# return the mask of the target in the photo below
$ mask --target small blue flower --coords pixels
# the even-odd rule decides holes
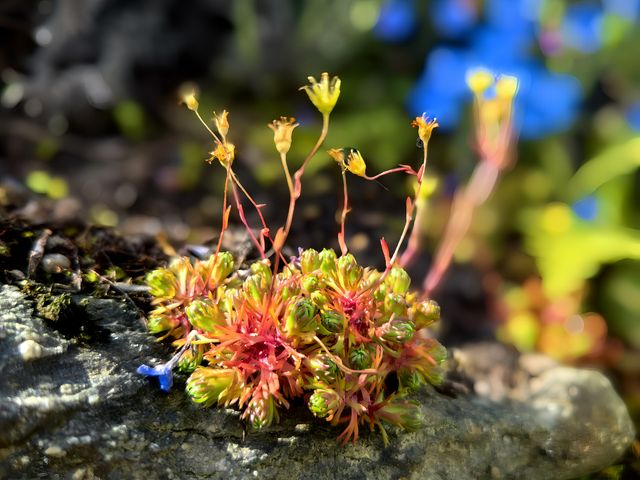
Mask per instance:
[[[601,48],[603,39],[603,26],[604,12],[598,6],[591,4],[576,4],[568,7],[561,28],[564,44],[569,47],[584,53],[592,53],[597,51]]]
[[[469,33],[475,25],[478,15],[478,8],[472,0],[435,0],[431,7],[431,18],[435,28],[446,37],[453,38],[459,38]]]
[[[625,113],[625,117],[630,127],[636,132],[640,132],[640,102],[635,102],[626,109]]]
[[[577,216],[583,220],[588,221],[592,221],[597,217],[598,211],[598,202],[594,195],[589,195],[575,202],[571,206],[572,210]]]
[[[161,391],[169,392],[173,384],[172,371],[173,366],[172,362],[167,362],[167,363],[159,365],[155,367],[151,367],[145,364],[140,365],[137,369],[137,373],[150,377],[157,377]]]
[[[582,95],[580,84],[575,78],[569,75],[551,72],[542,64],[534,60],[522,57],[497,43],[495,50],[439,48],[433,51],[427,61],[426,67],[410,95],[408,101],[410,111],[418,116],[422,111],[438,118],[442,130],[451,130],[458,124],[465,105],[470,102],[472,97],[465,83],[465,74],[468,69],[481,66],[493,71],[518,77],[521,86],[515,100],[516,127],[523,139],[534,139],[569,128],[578,112]],[[496,50],[504,48],[502,57],[496,55]]]
[[[382,6],[376,23],[373,29],[374,34],[382,40],[390,42],[400,42],[409,39],[413,34],[417,27],[417,21],[414,2],[413,0],[388,0]]]

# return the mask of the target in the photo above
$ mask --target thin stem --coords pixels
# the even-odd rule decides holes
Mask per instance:
[[[403,172],[407,172],[409,167],[405,166],[400,166],[402,167],[399,167],[384,171],[380,173],[373,176],[365,176],[364,178],[367,180],[376,180],[381,177],[385,176],[392,173]]]
[[[372,374],[376,375],[380,373],[377,369],[354,370],[349,368],[344,365],[341,359],[333,354],[317,336],[312,337],[320,346],[330,358],[334,361],[339,368],[346,373],[353,374]]]
[[[231,182],[232,190],[238,212],[241,220],[246,229],[251,240],[254,244],[260,253],[262,259],[266,258],[265,252],[263,247],[260,243],[255,236],[246,219],[244,212],[236,186],[235,182]]]
[[[304,170],[309,162],[315,155],[324,142],[328,133],[329,121],[329,114],[323,114],[323,124],[321,133],[316,143],[316,144],[305,159],[302,165],[296,173],[300,172],[300,176],[303,174]]]
[[[221,248],[222,243],[224,234],[227,227],[226,223],[227,223],[226,217],[227,207],[228,185],[229,183],[231,169],[229,164],[227,164],[226,171],[226,175],[225,179],[223,196],[222,221],[220,235],[217,244],[215,252],[216,258]]]
[[[285,226],[283,230],[283,236],[282,241],[285,242],[289,234],[293,219],[297,200],[300,196],[302,187],[301,183],[301,179],[304,173],[305,169],[309,162],[315,155],[324,142],[328,133],[329,123],[329,114],[323,114],[323,124],[321,133],[315,145],[305,159],[302,165],[294,174],[294,182],[291,178],[286,161],[286,155],[281,154],[281,160],[287,181],[290,194],[290,201]]]
[[[343,206],[341,216],[341,225],[340,232],[338,235],[338,239],[342,254],[345,255],[349,252],[345,241],[345,229],[346,217],[349,211],[348,196],[347,182],[346,177],[346,173],[344,169],[341,170],[343,189]]]
[[[406,219],[402,234],[401,235],[390,261],[390,265],[393,265],[398,255],[405,237],[409,229],[413,216],[413,212],[417,201],[420,197],[423,184],[423,181],[426,168],[428,148],[426,142],[423,146],[423,159],[422,166],[419,172],[418,179],[418,183],[415,195],[415,200],[411,202],[408,198],[406,212]]]
[[[231,173],[234,183],[238,186],[245,196],[250,202],[258,214],[263,228],[261,234],[262,238],[267,237],[272,243],[273,241],[269,234],[269,229],[267,225],[263,215],[261,211],[261,205],[257,204],[256,202],[239,180],[235,173],[231,169]],[[264,239],[262,243],[264,249]]]
[[[308,163],[315,155],[324,142],[326,138],[328,132],[329,122],[329,114],[323,114],[323,124],[321,133],[315,145],[308,155],[305,159],[301,167],[295,172],[294,177],[295,187],[294,185],[295,199],[297,200],[301,193],[301,178]],[[294,209],[295,207],[295,201],[294,203]]]
[[[460,193],[455,196],[451,209],[451,216],[447,224],[444,236],[436,252],[434,262],[423,284],[425,297],[429,296],[439,283],[452,260],[455,250],[468,230],[476,208],[485,201],[495,186],[499,174],[499,170],[494,163],[486,160],[480,162],[474,171],[468,185]]]
[[[285,225],[284,230],[284,237],[286,241],[286,239],[289,233],[293,219],[296,201],[294,185],[290,174],[289,169],[287,164],[286,153],[281,153],[280,156],[281,162],[285,175],[289,192],[290,198],[289,206]]]
[[[220,139],[213,131],[204,120],[201,116],[198,110],[197,109],[193,111],[197,117],[207,130],[213,137],[217,143],[221,144],[223,143]]]
[[[414,224],[408,241],[407,248],[400,257],[399,264],[404,268],[412,262],[420,248],[421,242],[423,218],[424,216],[424,210],[426,207],[426,199],[418,198],[416,201],[415,209],[416,209]]]

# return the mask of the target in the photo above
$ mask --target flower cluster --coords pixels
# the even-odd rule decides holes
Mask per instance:
[[[416,294],[409,292],[410,280],[405,270],[395,266],[385,273],[359,266],[351,253],[338,257],[332,249],[303,251],[275,275],[268,260],[253,262],[246,278],[242,277],[229,253],[221,252],[204,262],[179,259],[168,267],[150,272],[146,277],[157,306],[150,316],[149,329],[154,333],[175,339],[174,345],[183,346],[178,361],[179,369],[190,373],[186,389],[194,401],[206,405],[235,405],[242,410],[242,417],[255,428],[266,427],[278,418],[278,411],[297,398],[305,399],[313,414],[336,425],[347,424],[339,439],[345,442],[358,439],[360,423],[378,427],[386,440],[385,422],[412,430],[420,425],[420,407],[404,397],[425,382],[437,384],[442,380],[446,351],[425,329],[439,318],[439,307],[432,300],[418,300]]]
[[[575,42],[583,42],[582,38],[591,36],[591,17],[573,20],[573,7],[568,7],[565,16],[562,12],[562,2],[553,2],[556,8],[541,8],[546,2],[523,0],[434,0],[430,5],[430,18],[436,31],[441,34],[442,42],[435,45],[426,58],[424,69],[408,99],[409,110],[416,114],[424,111],[441,119],[442,128],[449,131],[461,123],[466,106],[473,100],[464,81],[465,72],[471,68],[482,67],[519,77],[521,88],[517,98],[515,124],[521,137],[527,139],[535,139],[566,130],[571,127],[577,115],[583,95],[582,86],[574,76],[559,72],[545,62],[545,58],[534,53],[542,51],[546,57],[552,57],[548,47],[549,43],[568,42],[577,35]],[[384,3],[399,9],[400,4],[412,3],[399,0],[390,0]],[[414,6],[414,17],[418,14]]]

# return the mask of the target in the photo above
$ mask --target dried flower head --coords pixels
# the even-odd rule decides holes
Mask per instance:
[[[225,139],[229,129],[228,113],[225,109],[221,114],[216,114],[214,111],[214,118],[216,127],[222,138]]]
[[[218,160],[221,165],[225,166],[232,164],[234,160],[235,156],[235,148],[234,144],[227,142],[223,143],[218,143],[213,151],[209,153],[210,157],[208,160],[210,164],[214,160]]]

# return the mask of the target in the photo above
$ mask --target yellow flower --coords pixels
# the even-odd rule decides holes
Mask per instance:
[[[281,154],[285,154],[289,151],[292,141],[292,132],[299,124],[295,123],[295,118],[291,118],[281,117],[280,120],[275,120],[267,126],[274,131],[274,141],[277,151]]]
[[[190,110],[195,111],[198,109],[199,103],[196,97],[195,92],[194,90],[190,90],[188,91],[183,93],[182,96],[182,102],[186,104],[187,108]]]
[[[319,83],[315,78],[311,76],[308,77],[310,84],[302,87],[300,89],[305,91],[316,108],[324,115],[328,115],[333,109],[336,103],[340,93],[341,80],[336,76],[330,79],[328,72],[323,72]]]
[[[349,153],[347,157],[347,164],[346,168],[352,173],[358,176],[362,177],[366,177],[366,165],[364,160],[360,152],[356,149],[350,149]]]
[[[411,125],[418,128],[418,133],[420,140],[424,143],[425,148],[431,136],[433,130],[439,126],[435,118],[430,118],[424,114],[422,116],[416,117],[414,121],[412,121]]]
[[[498,79],[496,83],[496,97],[503,100],[507,101],[511,101],[515,96],[517,92],[519,83],[517,77],[513,76],[505,75],[501,75]]]
[[[228,116],[228,112],[224,109],[223,112],[219,115],[214,112],[214,116],[216,127],[221,136],[225,138],[228,132],[229,127]]]
[[[210,157],[208,161],[210,162],[216,159],[224,166],[230,165],[233,161],[235,156],[235,146],[231,143],[228,142],[224,143],[218,143],[215,150],[210,153]]]
[[[484,68],[475,68],[467,71],[466,78],[466,82],[470,90],[477,96],[482,96],[484,92],[494,84],[494,76],[492,72]]]

